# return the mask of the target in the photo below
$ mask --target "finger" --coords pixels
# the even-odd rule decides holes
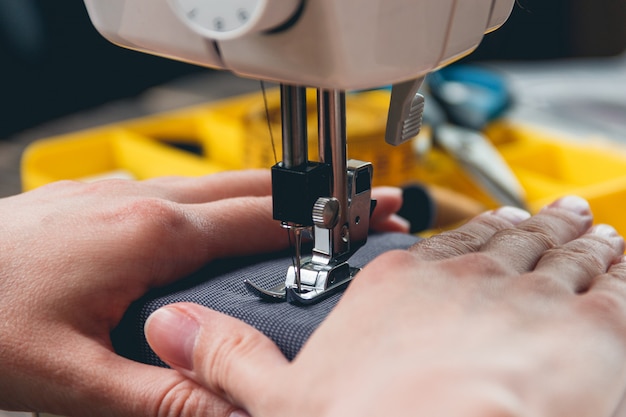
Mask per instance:
[[[63,246],[81,248],[81,256],[72,258],[72,270],[95,270],[106,271],[92,278],[100,281],[113,298],[125,302],[139,298],[143,293],[151,288],[163,286],[189,275],[215,259],[228,258],[274,252],[289,247],[288,233],[272,218],[271,197],[241,197],[202,204],[182,205],[156,198],[138,198],[116,204],[111,207],[103,207],[102,212],[75,220],[84,222],[85,227],[74,227],[75,233],[63,235]],[[40,258],[41,267],[55,273],[68,274],[66,258],[62,257]],[[105,314],[110,308],[105,297],[96,297],[92,307]],[[89,286],[71,289],[76,298],[92,299]],[[63,291],[62,285],[56,290]]]
[[[372,198],[376,201],[376,205],[370,221],[370,229],[380,232],[393,232],[408,233],[410,226],[408,221],[396,215],[402,206],[403,202],[403,194],[402,190],[396,187],[377,187],[372,189]]]
[[[609,268],[621,255],[624,251],[624,240],[613,227],[606,225],[599,225],[594,227],[585,235],[562,246],[549,250],[541,257],[534,271],[534,276],[544,280],[555,282],[573,292],[579,293],[587,290],[595,277],[607,272]]]
[[[138,199],[129,206],[120,205],[112,215],[116,220],[124,216],[123,221],[105,222],[92,232],[98,240],[98,247],[84,249],[89,253],[76,262],[88,262],[101,261],[106,271],[108,259],[102,259],[101,253],[105,247],[110,255],[127,266],[127,274],[137,282],[142,276],[148,288],[166,284],[196,270],[210,261],[223,258],[273,252],[288,247],[289,241],[287,233],[272,217],[271,197],[240,197],[203,204],[181,205],[158,199]],[[138,290],[146,290],[138,286]]]
[[[165,177],[146,180],[141,183],[147,185],[159,193],[159,196],[177,202],[190,204],[201,203],[242,196],[262,196],[271,195],[271,183],[270,172],[266,170],[243,170],[241,171],[231,171],[213,174],[202,177]]]
[[[147,340],[152,348],[166,363],[213,392],[222,394],[253,414],[262,407],[262,403],[271,403],[272,396],[281,397],[283,393],[278,382],[282,371],[286,369],[288,362],[273,342],[257,330],[238,320],[194,304],[180,303],[161,308],[151,315],[146,323],[145,330]]]
[[[199,203],[243,196],[260,196],[271,195],[271,185],[269,172],[264,170],[251,170],[221,173],[199,178],[165,177],[148,180],[144,183],[160,188],[164,196],[175,201],[183,203]],[[373,230],[382,231],[406,232],[408,226],[406,221],[394,215],[402,205],[402,191],[395,187],[377,187],[372,190],[372,198],[378,201],[372,216],[371,225]]]
[[[522,273],[532,270],[545,251],[564,244],[579,237],[591,227],[592,217],[589,205],[584,199],[574,196],[569,196],[561,199],[544,208],[536,215],[511,229],[503,230],[495,234],[486,242],[481,251],[489,254],[492,258],[506,261],[508,267],[517,272]]]
[[[288,233],[281,227],[279,222],[273,219],[271,197],[241,197],[218,201],[202,205],[185,206],[189,213],[193,213],[197,226],[202,232],[200,246],[204,246],[212,259],[234,256],[248,255],[271,252],[286,248],[289,243]]]
[[[414,245],[410,250],[421,260],[432,261],[446,259],[465,254],[479,251],[483,246],[496,232],[514,227],[531,216],[528,212],[512,207],[505,207],[481,214],[456,229],[439,234],[423,240]]]
[[[198,178],[172,177],[164,177],[147,180],[143,183],[159,191],[158,195],[177,202],[190,204],[207,202],[243,196],[260,196],[271,195],[271,184],[268,170],[249,170],[220,173]],[[377,187],[372,190],[372,196],[377,202],[371,221],[371,229],[376,231],[399,232],[407,232],[409,226],[406,220],[394,215],[402,205],[402,191],[395,187]]]

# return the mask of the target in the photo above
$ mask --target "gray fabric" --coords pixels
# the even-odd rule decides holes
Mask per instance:
[[[311,334],[324,319],[336,304],[341,294],[336,294],[316,304],[304,307],[283,303],[274,303],[261,300],[247,290],[243,281],[249,279],[265,288],[270,288],[284,280],[285,273],[292,260],[291,255],[283,253],[272,257],[233,259],[212,263],[186,280],[169,287],[153,291],[132,305],[120,324],[111,334],[116,351],[122,355],[140,362],[161,366],[166,366],[148,346],[143,331],[145,321],[152,312],[165,305],[177,302],[193,302],[238,318],[260,330],[276,343],[288,359],[292,359]],[[404,249],[416,242],[419,238],[404,234],[381,234],[370,237],[367,244],[351,258],[351,265],[361,267],[381,253],[394,249]]]

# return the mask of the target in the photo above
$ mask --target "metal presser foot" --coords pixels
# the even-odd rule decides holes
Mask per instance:
[[[375,206],[375,201],[371,200],[371,186],[372,164],[350,159],[347,172],[349,197],[348,212],[349,210],[348,223],[340,223],[340,205],[338,199],[331,197],[319,197],[313,205],[311,217],[313,226],[309,227],[284,223],[283,226],[293,231],[295,238],[295,263],[287,269],[285,282],[269,289],[265,289],[250,281],[246,281],[247,288],[262,299],[275,302],[284,301],[297,304],[311,304],[345,288],[361,269],[350,266],[347,259],[366,242],[369,225],[369,218]],[[311,234],[315,240],[311,256],[301,257],[302,233]],[[333,256],[335,245],[333,240],[336,234],[343,244],[349,243],[350,251]]]
[[[307,277],[302,277],[300,285],[296,284],[297,268],[293,266],[289,267],[287,274],[286,282],[269,289],[264,289],[249,281],[245,282],[249,290],[260,298],[267,301],[280,302],[285,301],[295,304],[301,304],[305,305],[317,302],[347,287],[356,274],[360,271],[360,268],[351,267],[347,262],[342,262],[335,265],[315,265],[305,260],[305,264],[301,266],[300,271],[307,271]]]

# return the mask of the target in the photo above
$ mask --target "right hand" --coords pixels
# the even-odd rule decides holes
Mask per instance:
[[[505,208],[479,216],[458,229],[423,241],[408,251],[393,251],[379,257],[360,272],[337,306],[292,362],[288,363],[273,343],[258,331],[238,321],[193,304],[171,305],[155,312],[146,324],[147,339],[159,356],[184,375],[246,409],[254,417],[292,417],[412,415],[429,416],[542,416],[613,417],[626,389],[626,263],[622,257],[624,241],[611,226],[593,226],[589,207],[583,199],[571,197],[556,202],[530,219],[520,210]]]

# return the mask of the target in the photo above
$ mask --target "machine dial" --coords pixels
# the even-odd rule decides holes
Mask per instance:
[[[279,27],[297,14],[303,0],[167,0],[179,17],[194,30],[202,35],[214,40],[225,40],[237,38],[251,33],[268,31]]]

